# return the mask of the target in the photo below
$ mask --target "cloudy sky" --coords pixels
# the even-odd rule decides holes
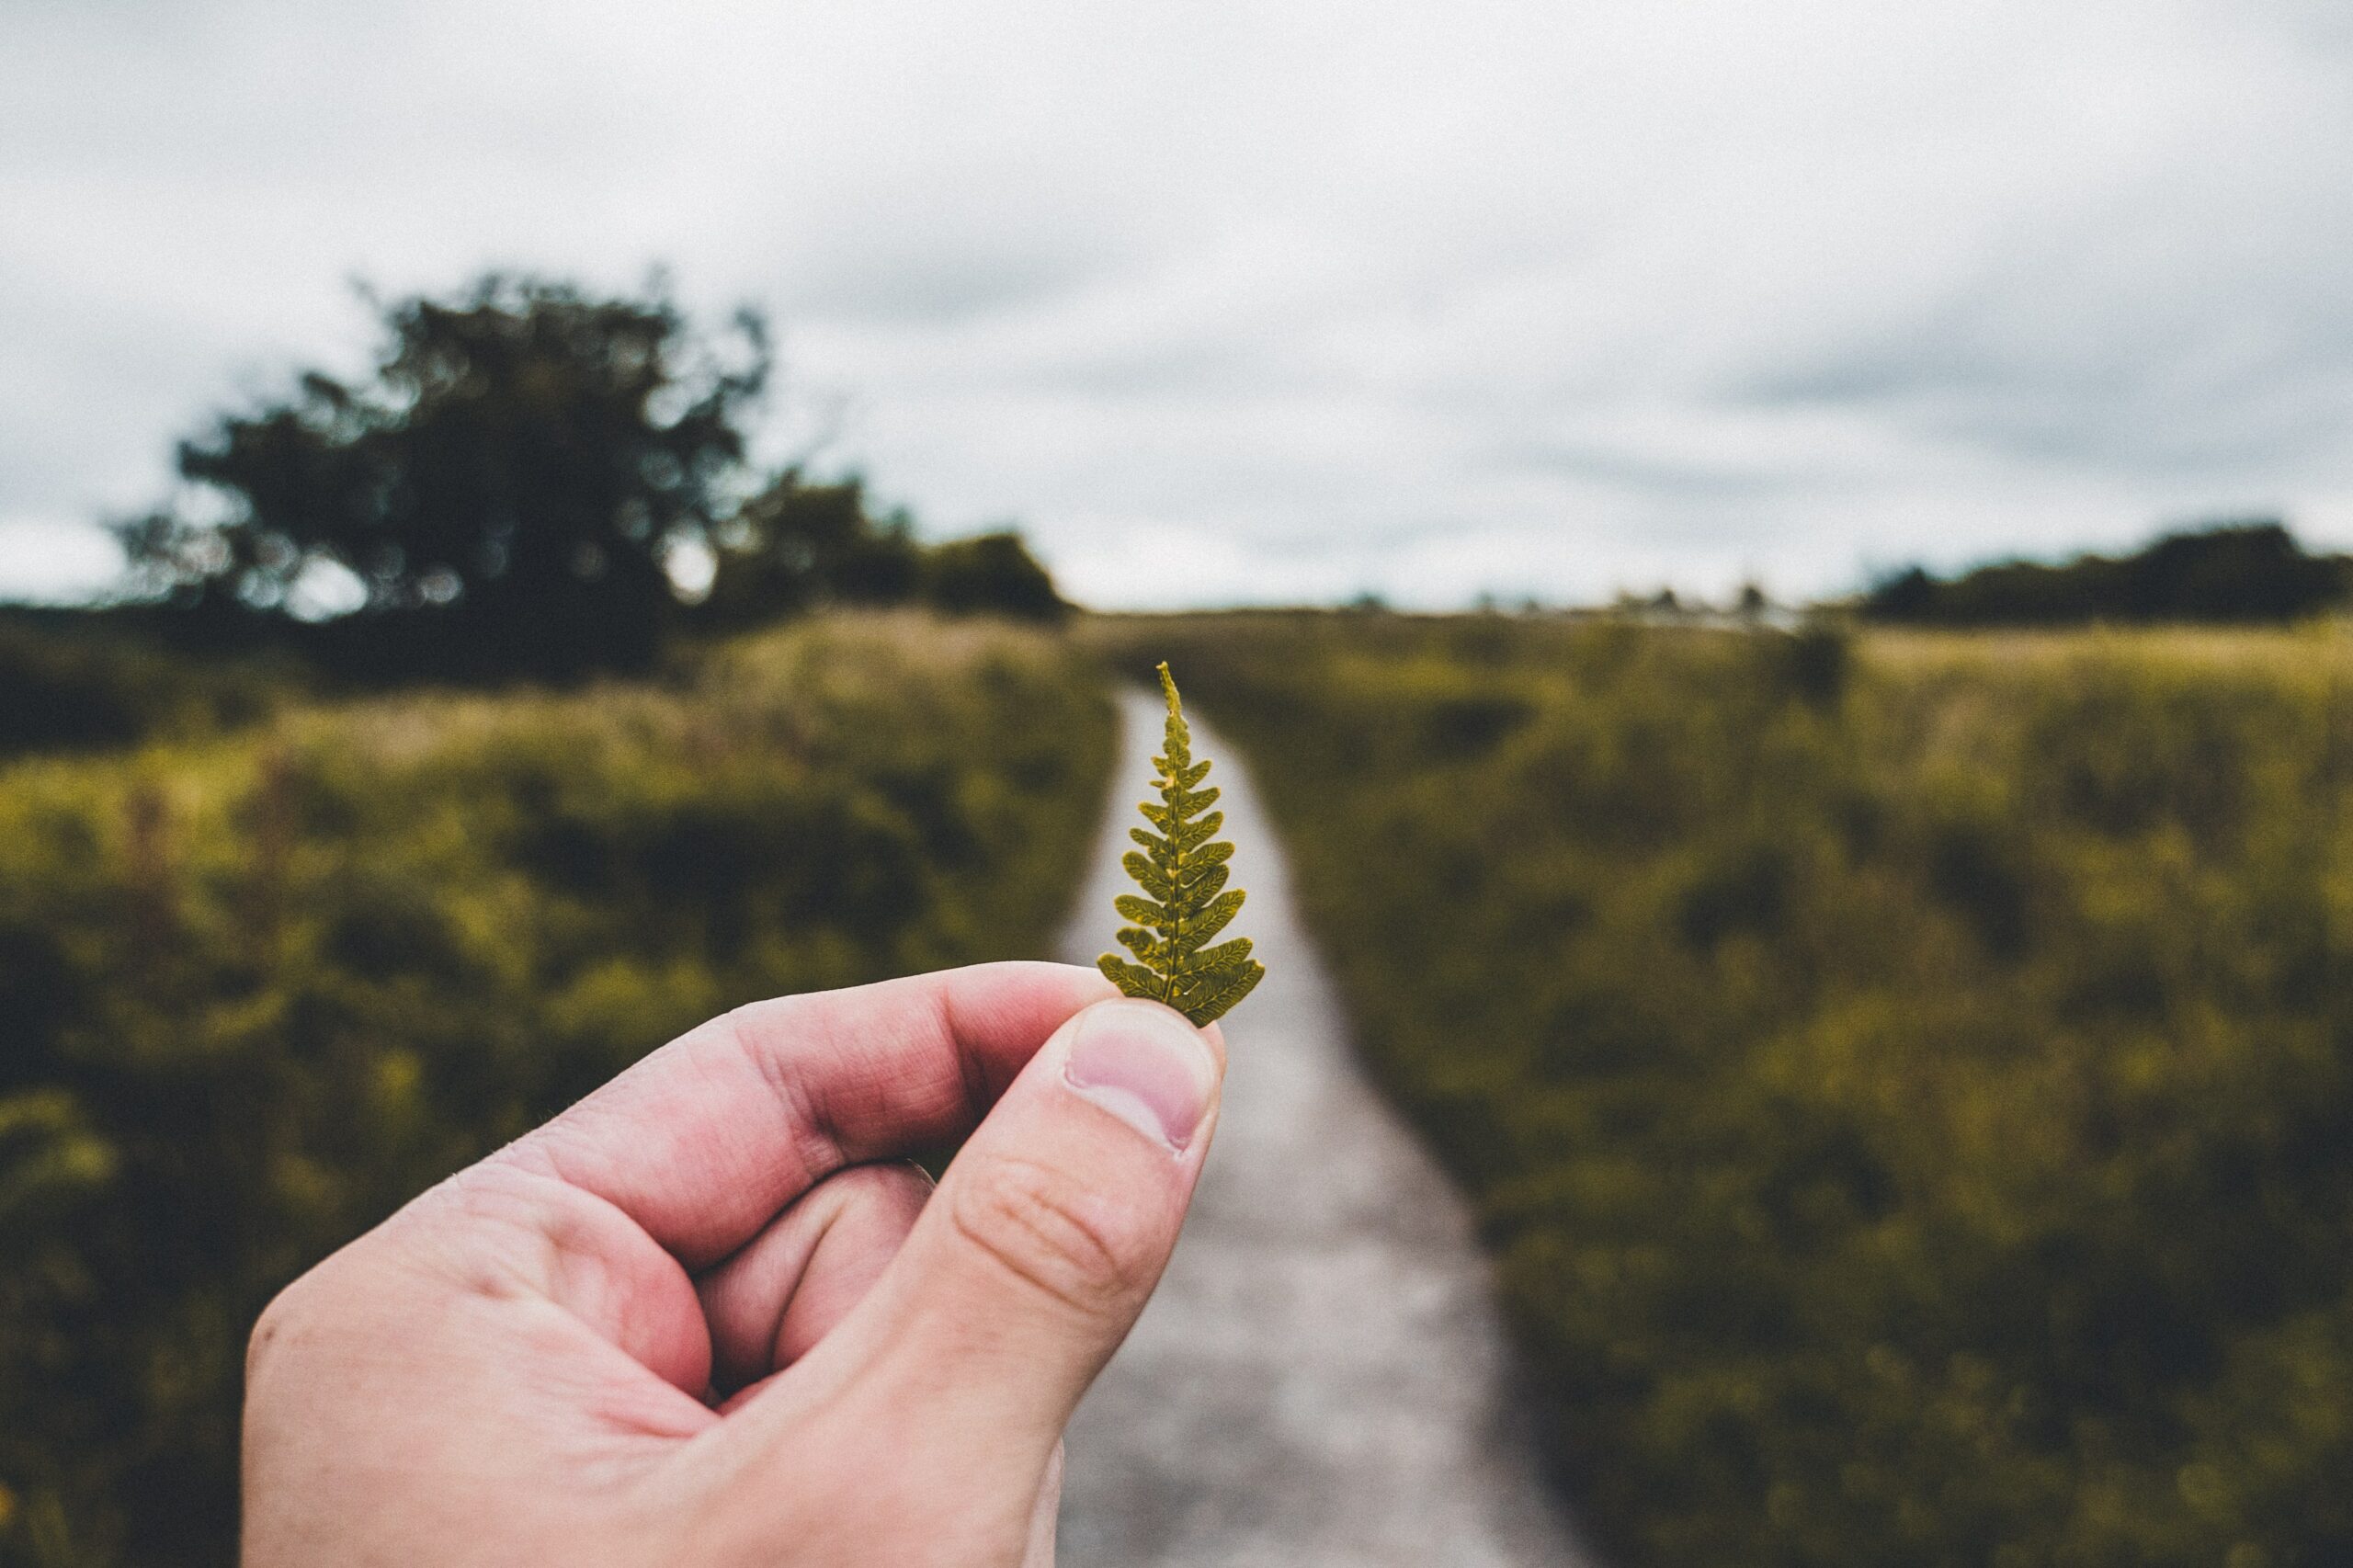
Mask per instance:
[[[0,594],[62,595],[105,580],[113,558],[92,521],[165,494],[170,441],[311,364],[356,368],[373,338],[349,282],[442,291],[491,265],[631,287],[660,263],[699,311],[757,302],[780,324],[789,383],[763,437],[777,458],[814,445],[944,534],[1017,519],[1075,596],[1101,605],[1329,598],[1371,590],[1416,605],[1495,594],[1582,599],[1665,585],[1720,595],[1752,574],[1783,596],[1841,589],[1892,563],[2125,542],[2185,517],[2283,508],[2311,540],[2353,546],[2353,12],[2329,0],[847,0],[729,5],[711,0],[0,0]]]

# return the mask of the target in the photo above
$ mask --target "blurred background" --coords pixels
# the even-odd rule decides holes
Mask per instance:
[[[750,997],[1051,949],[1085,870],[1114,764],[1120,681],[1165,656],[1262,789],[1368,1074],[1447,1168],[1491,1262],[1544,1473],[1606,1563],[2323,1563],[2353,1560],[2353,19],[2305,0],[1693,4],[800,5],[13,0],[0,9],[0,1565],[230,1562],[239,1355],[259,1305],[321,1255],[689,1023]]]

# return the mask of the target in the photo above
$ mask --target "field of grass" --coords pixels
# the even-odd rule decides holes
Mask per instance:
[[[680,1029],[746,999],[1046,949],[1092,842],[1112,752],[1113,713],[1096,672],[1060,638],[984,625],[872,616],[822,619],[711,652],[675,681],[552,695],[401,697],[331,709],[292,705],[226,736],[0,767],[0,1565],[223,1564],[233,1561],[236,1413],[244,1335],[263,1301],[296,1273],[430,1183],[515,1135]]]
[[[1793,635],[1532,619],[1338,614],[1112,620],[1090,633],[1118,655],[1171,656],[1201,711],[1242,748],[1293,849],[1301,891],[1377,1071],[1476,1200],[1564,1481],[1608,1562],[1666,1565],[2320,1564],[2353,1561],[2353,634],[2344,631]]]

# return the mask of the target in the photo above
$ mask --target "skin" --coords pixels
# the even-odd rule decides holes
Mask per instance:
[[[1215,1121],[1224,1044],[1157,1004],[1126,1000],[1090,969],[1005,963],[757,1004],[690,1031],[515,1144],[432,1189],[287,1289],[260,1319],[250,1347],[243,1457],[246,1568],[361,1564],[770,1565],[1041,1565],[1052,1563],[1063,1429],[1081,1395],[1135,1321],[1173,1249]],[[936,1192],[906,1155],[970,1134]]]

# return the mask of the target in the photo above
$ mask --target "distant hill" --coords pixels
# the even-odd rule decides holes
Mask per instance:
[[[2261,622],[2298,619],[2343,601],[2353,589],[2353,557],[2308,554],[2280,520],[2258,517],[2167,534],[2134,554],[2118,557],[2085,553],[2061,564],[2015,560],[1983,566],[1952,578],[1940,578],[1917,566],[1878,582],[1859,606],[1866,619],[1958,626],[2174,621]]]

